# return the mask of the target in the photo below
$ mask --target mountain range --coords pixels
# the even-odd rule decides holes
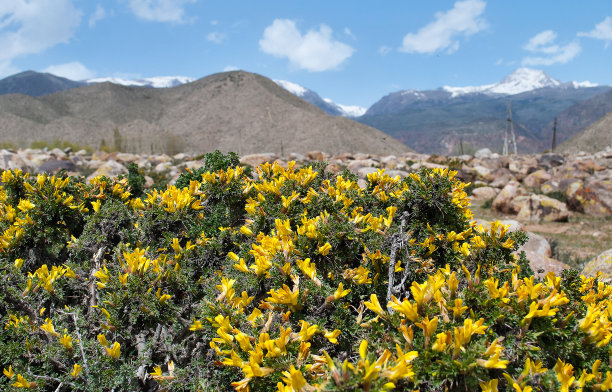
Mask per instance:
[[[125,151],[142,153],[161,152],[174,153],[182,151],[196,153],[208,152],[216,149],[244,154],[270,152],[280,154],[318,150],[335,154],[365,152],[388,155],[409,151],[408,147],[378,130],[345,118],[329,116],[316,107],[297,97],[263,76],[242,71],[216,74],[171,88],[148,88],[124,86],[107,82],[91,84],[37,97],[20,94],[0,94],[0,140],[20,146],[28,145],[32,141],[67,141],[96,148],[106,145]]]
[[[278,86],[317,107],[329,115],[347,117],[380,130],[394,137],[420,152],[443,154],[459,153],[463,149],[469,151],[485,147],[500,151],[507,123],[507,108],[511,108],[512,122],[517,138],[520,153],[530,153],[542,151],[551,147],[553,120],[557,118],[557,144],[563,143],[591,125],[612,110],[612,98],[605,93],[612,91],[611,86],[598,86],[589,82],[561,82],[541,71],[527,68],[520,68],[498,82],[480,86],[453,87],[446,86],[433,90],[403,90],[391,93],[383,97],[368,108],[338,104],[303,86],[284,80],[273,80]],[[20,92],[32,96],[38,96],[68,89],[102,83],[111,83],[115,85],[169,89],[194,83],[192,78],[176,76],[139,79],[101,78],[82,81],[72,81],[52,75],[29,71],[0,80],[0,94]]]

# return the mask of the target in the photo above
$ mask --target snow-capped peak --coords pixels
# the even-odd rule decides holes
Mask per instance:
[[[561,82],[549,76],[544,71],[528,68],[519,68],[499,82],[493,84],[478,86],[455,87],[447,86],[442,87],[444,90],[450,92],[453,97],[465,94],[476,93],[491,94],[512,95],[547,87],[556,87],[561,85]],[[588,87],[590,86],[575,82],[574,87]]]
[[[160,77],[155,77],[139,79],[128,79],[111,77],[90,79],[85,82],[89,84],[109,82],[112,83],[125,86],[147,87],[158,88],[168,88],[192,82],[196,79],[183,76],[158,76]]]
[[[362,107],[355,105],[344,105],[333,102],[330,98],[324,98],[325,102],[336,107],[340,111],[344,117],[359,117],[365,114],[367,108]]]
[[[286,90],[292,93],[297,96],[302,97],[307,93],[308,89],[305,88],[297,84],[288,81],[282,80],[276,80],[275,78],[274,82],[285,89]]]

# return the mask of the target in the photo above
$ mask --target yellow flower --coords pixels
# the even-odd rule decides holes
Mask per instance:
[[[394,296],[391,297],[392,302],[388,303],[388,307],[401,313],[405,317],[409,319],[410,321],[414,322],[419,318],[418,311],[418,307],[415,303],[414,306],[408,299],[404,298],[401,304],[398,299]]]
[[[300,370],[295,368],[292,364],[289,370],[282,372],[283,376],[283,381],[288,389],[285,390],[294,391],[300,391],[308,385]]]
[[[39,328],[50,334],[54,336],[60,336],[59,333],[56,332],[52,323],[52,320],[48,318],[46,318],[45,321],[45,323]]]
[[[479,382],[479,386],[481,387],[481,392],[498,392],[498,379],[493,379],[486,382]]]
[[[28,200],[20,199],[17,208],[23,212],[26,212],[34,208],[36,206]]]
[[[332,247],[331,246],[328,241],[324,245],[318,248],[319,253],[323,255],[324,256],[328,255]]]
[[[338,343],[337,338],[340,334],[342,332],[338,329],[334,329],[336,330],[332,331],[333,332],[325,331],[324,335],[332,344],[336,344]]]
[[[106,353],[109,356],[114,359],[115,359],[119,358],[120,354],[120,345],[118,342],[114,342],[112,346],[109,348],[110,347],[105,347]]]
[[[253,236],[253,232],[247,227],[245,226],[241,226],[240,231],[243,234],[250,237],[251,236]]]
[[[101,205],[101,200],[99,199],[91,203],[93,208],[95,212],[99,212]]]
[[[70,373],[74,378],[78,377],[82,370],[82,366],[78,364],[74,364],[73,369],[74,370]]]
[[[10,364],[8,371],[5,367],[3,370],[3,374],[8,378],[11,379],[13,378],[15,373],[14,372],[12,369],[12,367]]]
[[[351,289],[344,290],[342,281],[340,282],[338,287],[332,296],[330,296],[325,300],[328,302],[334,301],[344,297],[350,293]]]
[[[20,388],[34,388],[38,385],[37,384],[33,382],[28,382],[21,374],[17,374],[17,382],[16,382],[11,385]]]
[[[500,360],[500,353],[498,352],[491,357],[487,360],[479,359],[477,359],[477,363],[478,365],[486,368],[490,368],[505,369],[507,364],[510,362],[507,360]]]
[[[60,338],[60,342],[67,350],[72,351],[73,347],[72,346],[72,339],[70,335],[66,334],[64,334],[63,337]]]
[[[570,387],[573,383],[575,379],[573,375],[573,367],[571,364],[563,362],[561,359],[558,359],[556,364],[554,368],[557,378],[561,384],[561,392],[568,392]]]
[[[370,299],[370,301],[368,301],[364,302],[364,304],[367,308],[371,310],[380,316],[384,317],[385,316],[385,312],[382,308],[380,304],[376,295],[377,294],[371,294]]]
[[[429,319],[427,315],[421,322],[414,324],[419,328],[423,329],[425,337],[428,338],[434,333],[437,327],[438,320],[437,316],[430,320]]]
[[[108,346],[108,342],[106,338],[103,334],[98,334],[97,337],[97,339],[102,346],[106,347]]]
[[[15,267],[18,269],[20,269],[22,267],[24,260],[20,258],[17,258],[14,263]]]
[[[304,342],[305,342],[309,341],[312,337],[318,330],[318,325],[315,325],[317,324],[311,326],[309,322],[302,320],[300,320],[301,324],[301,329],[299,333],[300,340]]]

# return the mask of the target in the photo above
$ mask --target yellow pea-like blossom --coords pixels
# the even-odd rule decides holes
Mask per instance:
[[[75,378],[79,377],[80,374],[82,370],[82,366],[78,364],[74,364],[72,372],[69,374]]]
[[[481,389],[481,392],[498,392],[498,379],[493,379],[486,382],[479,382],[479,385]]]
[[[391,302],[389,302],[387,306],[394,310],[395,310],[401,313],[403,317],[405,317],[414,323],[419,317],[417,304],[413,304],[405,297],[401,303],[395,296],[391,296]]]
[[[11,385],[18,388],[36,388],[37,384],[34,382],[30,382],[25,379],[21,374],[17,374],[17,381]]]
[[[14,372],[11,365],[10,364],[8,370],[5,368],[3,369],[3,373],[7,378],[11,379],[13,378],[15,373]]]
[[[324,245],[318,248],[319,253],[324,256],[328,255],[332,247],[331,246],[329,242],[326,242]]]
[[[115,359],[119,358],[120,354],[121,354],[120,349],[120,345],[118,342],[114,342],[112,346],[110,348],[108,347],[104,347],[107,355],[112,358]]]
[[[342,282],[340,282],[338,287],[332,296],[327,297],[326,301],[328,302],[337,300],[344,297],[350,293],[352,291],[349,289],[345,290]]]
[[[318,330],[318,325],[314,324],[315,325],[310,325],[310,323],[304,320],[300,320],[301,325],[301,329],[299,332],[299,337],[300,341],[306,342],[310,340]]]
[[[434,333],[437,327],[438,322],[438,318],[437,316],[430,320],[428,316],[426,316],[421,322],[415,323],[415,325],[423,330],[425,337],[428,338]]]
[[[46,318],[45,321],[45,323],[39,328],[51,335],[58,337],[60,336],[60,334],[56,332],[52,323],[52,321],[50,318]]]
[[[326,338],[333,344],[337,344],[338,342],[337,338],[340,334],[342,332],[338,329],[333,330],[335,331],[325,331],[324,334],[325,338]]]
[[[67,350],[72,351],[73,349],[72,343],[72,339],[70,335],[66,334],[59,338],[60,342]]]
[[[387,314],[386,313],[381,306],[376,295],[377,294],[371,294],[370,297],[370,301],[368,301],[364,302],[364,305],[369,309],[376,313],[378,315],[382,317],[383,317]]]
[[[574,369],[572,365],[568,363],[566,363],[560,359],[558,359],[554,367],[557,378],[561,384],[561,392],[568,392],[570,387],[573,383],[575,379],[573,375]]]
[[[91,204],[93,208],[95,213],[99,212],[101,205],[101,200],[99,199],[97,200],[91,203]]]

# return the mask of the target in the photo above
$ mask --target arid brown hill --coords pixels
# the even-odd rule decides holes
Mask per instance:
[[[568,140],[559,146],[558,151],[562,152],[573,153],[580,151],[593,152],[601,151],[608,146],[612,146],[612,111],[572,138]]]
[[[387,155],[410,151],[405,145],[380,131],[348,119],[326,115],[322,111],[285,90],[269,79],[259,75],[242,71],[219,73],[175,88],[159,89],[128,87],[105,83],[73,89],[37,98],[16,94],[0,96],[0,140],[27,147],[31,141],[68,141],[97,148],[106,145],[126,151],[142,153],[157,152],[208,152],[216,149],[244,154],[259,152],[272,152],[281,154],[319,150],[330,153],[351,152],[366,152]]]

